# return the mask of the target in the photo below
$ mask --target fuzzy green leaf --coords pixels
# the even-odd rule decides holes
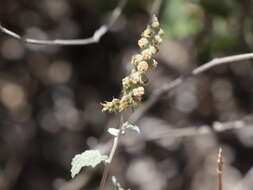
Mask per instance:
[[[107,160],[108,157],[105,155],[101,155],[99,151],[95,150],[88,150],[84,152],[81,154],[77,154],[72,160],[72,164],[71,162],[72,167],[71,170],[71,174],[72,178],[79,173],[82,168],[83,167],[90,166],[94,168],[95,167],[100,163],[103,161]]]

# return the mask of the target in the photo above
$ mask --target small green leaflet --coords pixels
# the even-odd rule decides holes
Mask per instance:
[[[111,134],[111,135],[116,137],[119,136],[120,130],[115,128],[110,128],[106,131],[109,131],[107,132]]]
[[[126,122],[123,124],[123,128],[126,129],[130,129],[136,131],[138,133],[140,133],[140,131],[139,127],[128,122]]]
[[[71,172],[71,176],[72,178],[79,173],[82,168],[83,167],[90,166],[94,168],[95,167],[100,163],[103,161],[107,160],[108,157],[105,155],[101,155],[99,151],[95,150],[87,150],[81,154],[77,154],[72,160],[71,166],[72,164]]]

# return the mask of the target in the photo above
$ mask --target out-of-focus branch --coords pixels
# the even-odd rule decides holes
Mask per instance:
[[[134,123],[138,121],[158,100],[162,95],[175,88],[184,82],[184,81],[193,76],[196,76],[216,66],[230,63],[248,60],[253,59],[253,53],[244,53],[246,54],[242,54],[224,57],[220,58],[216,58],[200,66],[195,69],[186,77],[180,77],[167,84],[165,84],[160,88],[155,91],[151,96],[148,101],[144,103],[130,116],[129,121],[133,122]]]
[[[120,0],[118,5],[114,10],[108,23],[101,26],[95,31],[92,37],[83,39],[65,40],[61,39],[51,40],[43,40],[28,38],[23,37],[20,35],[6,28],[0,23],[0,31],[11,37],[21,41],[28,44],[45,45],[59,45],[66,46],[81,45],[85,45],[89,44],[98,43],[103,35],[109,31],[110,29],[120,16],[127,2],[127,0]]]
[[[160,140],[164,138],[173,138],[188,137],[195,136],[206,135],[214,133],[220,133],[233,130],[237,130],[245,128],[251,127],[253,123],[253,115],[249,115],[239,120],[231,121],[220,123],[222,122],[216,122],[211,126],[204,125],[199,127],[194,126],[194,127],[177,128],[173,129],[169,129],[165,131],[164,130],[161,134],[157,134],[153,136],[147,137],[146,141],[153,141]]]
[[[217,180],[218,190],[223,190],[223,164],[224,166],[223,153],[222,148],[219,148],[219,150],[217,162]]]

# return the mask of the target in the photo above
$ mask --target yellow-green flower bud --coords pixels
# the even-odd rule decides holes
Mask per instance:
[[[159,49],[154,46],[150,46],[149,48],[151,52],[153,55],[157,54],[158,50]]]
[[[122,97],[120,101],[119,110],[122,111],[126,109],[134,103],[132,97],[130,97],[127,95],[126,95]]]
[[[140,62],[143,61],[143,55],[139,54],[138,54],[134,56],[133,56],[132,60],[132,64],[135,65],[136,65]]]
[[[161,38],[164,34],[164,30],[162,29],[160,29],[158,33],[159,36],[160,34]]]
[[[145,29],[142,35],[142,36],[146,38],[150,38],[153,32],[151,28],[147,27],[149,28]]]
[[[148,39],[144,37],[145,38],[141,38],[138,42],[138,44],[140,48],[144,48],[147,47],[147,46],[149,43]]]
[[[140,87],[133,89],[133,95],[137,97],[140,97],[144,95],[145,91],[143,87]]]
[[[143,56],[144,60],[150,60],[152,57],[152,53],[150,49],[146,49],[141,52],[141,53]]]
[[[102,103],[103,108],[102,111],[102,112],[107,111],[113,112],[114,111],[118,111],[119,107],[120,100],[115,98],[110,102],[108,102]]]
[[[132,83],[137,84],[141,81],[140,78],[141,80],[141,76],[140,72],[136,72],[130,75],[130,76]]]
[[[147,62],[145,61],[140,62],[137,66],[137,70],[141,72],[147,72],[149,68],[149,66]]]
[[[123,78],[122,81],[123,88],[127,88],[130,87],[131,82],[130,77],[126,76],[128,77]]]
[[[156,35],[154,38],[154,41],[155,45],[160,45],[162,41],[162,39],[160,35]]]

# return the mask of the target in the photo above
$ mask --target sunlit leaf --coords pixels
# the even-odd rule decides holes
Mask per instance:
[[[71,162],[72,167],[71,170],[71,174],[72,178],[79,173],[82,168],[90,166],[94,168],[95,167],[100,163],[103,161],[107,160],[107,156],[105,155],[101,155],[99,151],[95,150],[88,150],[84,152],[81,154],[77,154],[72,160],[72,164]]]

